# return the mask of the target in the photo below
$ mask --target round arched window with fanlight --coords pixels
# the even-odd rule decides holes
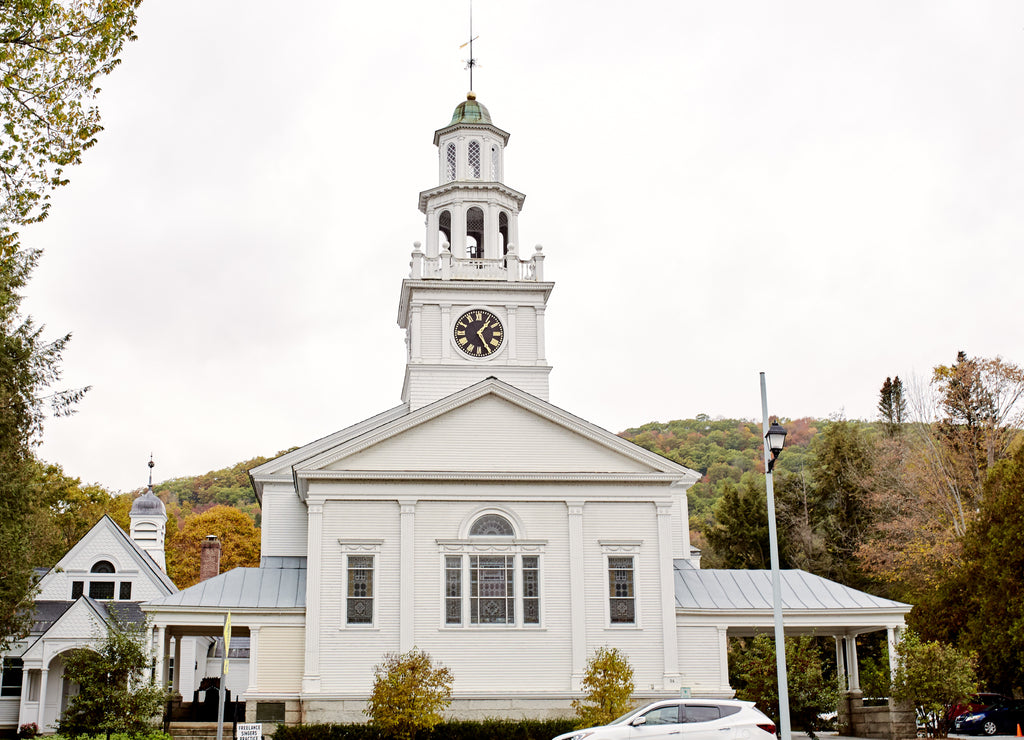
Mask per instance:
[[[512,537],[516,535],[513,527],[509,520],[499,514],[489,513],[478,518],[473,524],[470,531],[470,536],[503,536]]]

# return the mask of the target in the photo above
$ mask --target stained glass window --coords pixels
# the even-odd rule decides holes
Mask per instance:
[[[539,565],[537,556],[522,556],[523,593],[523,624],[539,624],[540,620],[539,607],[540,596],[539,587]]]
[[[498,514],[486,514],[479,518],[474,522],[470,532],[470,536],[514,536],[515,532],[510,522],[504,517]]]
[[[474,624],[514,624],[514,556],[470,556],[470,621]]]
[[[462,556],[446,556],[445,561],[445,624],[462,624]]]
[[[608,557],[609,574],[610,620],[611,624],[635,624],[634,570],[632,557]]]
[[[348,555],[347,624],[373,624],[373,556],[360,556]]]

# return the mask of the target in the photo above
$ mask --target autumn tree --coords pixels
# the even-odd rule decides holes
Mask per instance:
[[[209,535],[215,535],[221,541],[221,572],[238,567],[258,567],[260,563],[260,531],[248,515],[229,506],[217,505],[203,512],[187,516],[180,528],[173,532],[169,527],[166,555],[168,574],[179,588],[186,588],[198,582],[199,572],[199,554],[202,541]]]
[[[598,647],[588,661],[582,684],[585,694],[584,698],[573,700],[572,705],[578,719],[577,728],[582,729],[607,724],[631,709],[634,704],[632,697],[634,690],[633,670],[626,655],[617,648]]]
[[[0,75],[4,80],[0,93],[0,180],[4,196],[0,210],[0,256],[9,257],[18,250],[17,227],[44,219],[48,213],[50,192],[68,182],[65,169],[81,162],[82,153],[94,145],[102,128],[96,103],[100,78],[110,73],[120,62],[119,56],[125,41],[135,40],[136,11],[142,0],[71,0],[63,3],[50,0],[5,0],[0,3]]]
[[[435,665],[428,653],[415,649],[406,653],[385,655],[383,662],[374,668],[374,682],[365,712],[370,719],[370,723],[380,729],[386,736],[402,740],[413,740],[419,731],[429,731],[443,720],[442,712],[450,705],[454,677],[450,669],[442,665]]]
[[[59,722],[59,732],[66,737],[84,735],[124,733],[134,737],[147,734],[155,728],[166,694],[162,688],[145,679],[144,672],[149,666],[146,624],[129,621],[122,606],[112,602],[107,607],[111,615],[106,634],[93,649],[83,648],[65,654],[65,679],[79,684],[79,693],[72,698]]]
[[[954,704],[966,703],[970,695],[978,689],[975,675],[977,661],[975,655],[963,653],[950,645],[935,641],[923,642],[914,631],[907,629],[896,647],[896,670],[892,688],[892,697],[896,700],[914,705],[918,719],[926,726],[929,737],[946,737],[949,729],[949,710]]]

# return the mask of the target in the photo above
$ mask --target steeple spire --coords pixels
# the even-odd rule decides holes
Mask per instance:
[[[472,10],[472,0],[470,0],[469,13],[469,41],[459,47],[462,48],[469,47],[469,58],[464,60],[466,65],[465,69],[469,69],[469,89],[472,93],[474,89],[473,84],[473,68],[479,65],[473,53],[473,42],[480,37],[473,35]]]

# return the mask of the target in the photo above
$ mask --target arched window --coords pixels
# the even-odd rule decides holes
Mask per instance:
[[[470,258],[483,258],[484,254],[484,215],[482,209],[478,207],[473,207],[467,210],[466,217],[467,255]]]
[[[499,153],[499,149],[497,145],[491,145],[490,175],[492,181],[500,181]]]
[[[509,233],[509,220],[507,212],[502,211],[499,215],[499,232],[500,242],[502,249],[502,255],[508,255]]]
[[[108,561],[103,560],[96,563],[91,569],[91,573],[115,573],[115,567]]]
[[[479,141],[473,140],[469,142],[468,153],[468,160],[471,178],[477,179],[481,179],[481,150]]]
[[[456,164],[457,160],[456,149],[456,145],[452,142],[447,144],[446,155],[446,181],[453,181],[456,177]]]
[[[470,532],[470,536],[508,536],[510,537],[515,535],[514,529],[508,519],[498,514],[490,513],[482,516],[475,521],[472,526]]]
[[[451,213],[445,209],[439,215],[438,222],[439,236],[442,237],[438,242],[451,244]]]

